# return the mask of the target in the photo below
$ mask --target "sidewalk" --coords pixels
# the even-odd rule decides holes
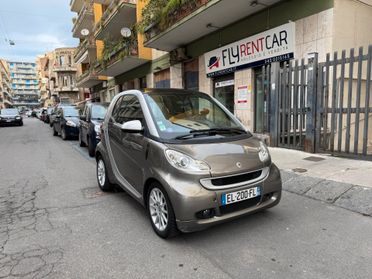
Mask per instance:
[[[280,148],[269,148],[272,160],[280,169],[289,172],[293,171],[302,175],[314,177],[362,186],[368,187],[372,187],[372,161],[366,161],[343,158],[320,154],[313,154],[295,150]],[[313,158],[320,161],[310,161]],[[305,158],[309,158],[310,160],[306,160]]]
[[[329,155],[311,154],[300,151],[278,148],[269,148],[273,162],[278,166],[281,171],[284,190],[321,201],[372,217],[372,162],[334,157]]]

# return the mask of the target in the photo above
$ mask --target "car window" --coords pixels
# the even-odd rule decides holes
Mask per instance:
[[[116,121],[117,115],[119,111],[120,105],[123,98],[123,97],[124,96],[120,97],[119,98],[115,104],[114,108],[111,115],[111,119],[110,120]]]
[[[92,104],[90,113],[91,115],[89,116],[93,119],[99,120],[103,120],[105,116],[107,110],[107,106],[99,105],[93,105]]]
[[[116,123],[122,124],[125,122],[133,120],[140,120],[143,125],[143,118],[144,120],[142,109],[139,101],[137,97],[133,95],[125,95],[122,100],[115,116],[114,119]]]
[[[65,117],[78,117],[79,115],[79,110],[74,107],[66,107],[63,109],[63,113]]]

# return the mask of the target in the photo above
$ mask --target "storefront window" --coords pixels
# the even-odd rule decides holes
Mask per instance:
[[[234,75],[229,75],[227,76],[220,77],[214,79],[214,92],[213,96],[227,108],[230,112],[234,113]]]

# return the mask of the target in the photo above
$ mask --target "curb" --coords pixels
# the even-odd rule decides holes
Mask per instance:
[[[282,178],[283,190],[299,195],[322,201],[363,215],[372,217],[372,188],[365,187],[352,184],[345,183],[303,175],[301,175],[291,172],[280,170]]]

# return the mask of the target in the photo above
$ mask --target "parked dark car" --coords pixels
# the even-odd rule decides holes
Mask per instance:
[[[44,122],[45,122],[46,117],[47,113],[47,109],[46,108],[42,108],[40,111],[40,120]]]
[[[56,115],[56,113],[59,108],[66,107],[76,107],[73,105],[59,104],[55,106],[53,106],[49,116],[49,123],[50,127],[53,127],[53,125]]]
[[[13,108],[9,108],[5,109],[2,109],[0,113],[0,125],[17,125],[22,126],[23,124],[23,119],[18,110]]]
[[[95,155],[95,149],[100,140],[101,136],[100,132],[100,128],[106,114],[109,103],[87,103],[84,108],[83,113],[80,117],[79,140],[80,146],[87,146],[89,155],[92,157]]]
[[[44,122],[46,123],[50,123],[50,117],[52,113],[54,108],[50,107],[48,108],[47,109],[47,114],[46,114]]]
[[[53,135],[58,137],[59,133],[64,141],[65,140],[71,137],[78,137],[79,133],[79,111],[76,107],[72,106],[63,106],[59,108],[58,107],[53,123]]]

